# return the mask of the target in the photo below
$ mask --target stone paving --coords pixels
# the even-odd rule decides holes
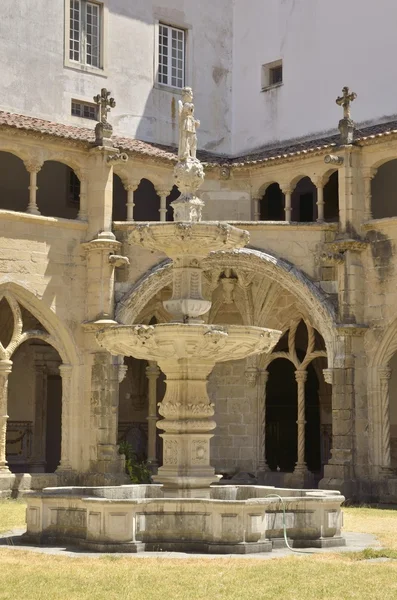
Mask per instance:
[[[111,556],[117,556],[143,558],[156,558],[189,559],[194,558],[223,559],[227,558],[250,559],[259,559],[264,560],[281,558],[294,555],[302,557],[315,554],[334,553],[357,551],[361,551],[367,548],[381,548],[381,545],[375,536],[371,534],[344,532],[343,535],[346,539],[346,546],[342,547],[328,548],[316,548],[292,551],[287,548],[275,549],[271,552],[241,555],[224,555],[171,552],[124,553],[111,554]],[[61,546],[39,546],[25,545],[21,537],[26,530],[23,528],[19,528],[0,534],[0,547],[7,547],[16,551],[21,550],[40,553],[48,555],[53,555],[74,557],[78,556],[96,558],[110,555],[109,553],[91,552],[82,551],[75,547],[69,546],[65,547]]]

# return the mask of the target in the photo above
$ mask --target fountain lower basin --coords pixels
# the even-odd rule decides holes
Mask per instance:
[[[172,551],[223,554],[238,554],[269,552],[274,548],[284,547],[283,528],[284,518],[281,500],[267,496],[277,493],[285,502],[285,520],[290,546],[298,548],[344,546],[346,540],[341,536],[342,514],[341,507],[344,497],[337,491],[283,489],[261,486],[237,486],[233,485],[211,486],[209,498],[163,498],[161,485],[128,485],[113,487],[82,487],[48,488],[27,497],[27,541],[35,543],[74,544],[93,551],[110,552]]]

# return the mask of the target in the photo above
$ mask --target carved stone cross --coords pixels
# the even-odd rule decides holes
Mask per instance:
[[[350,119],[351,117],[350,112],[350,108],[351,102],[357,98],[357,94],[353,92],[350,93],[348,85],[342,88],[342,95],[336,99],[336,103],[340,106],[342,106],[344,111],[343,118],[346,119]]]
[[[115,107],[116,103],[113,97],[110,97],[111,92],[105,88],[101,88],[101,93],[96,95],[93,99],[95,103],[99,106],[100,112],[100,122],[105,123],[107,122],[107,113],[110,112],[110,109]]]

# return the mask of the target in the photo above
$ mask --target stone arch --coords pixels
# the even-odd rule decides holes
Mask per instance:
[[[397,187],[397,157],[390,157],[378,161],[373,167],[374,176],[371,181],[371,207],[372,217],[375,219],[385,218],[397,216],[397,200],[395,197],[395,191]]]
[[[30,312],[43,326],[44,330],[35,330],[23,331],[21,326],[17,324],[10,355],[23,343],[29,339],[40,339],[53,346],[59,354],[64,364],[76,365],[81,363],[80,357],[73,340],[72,335],[51,309],[45,306],[42,300],[24,286],[17,283],[4,280],[0,282],[0,298],[5,297],[7,301],[14,306],[14,317],[18,322],[18,304]]]
[[[203,262],[204,269],[210,271],[229,269],[239,269],[259,273],[278,283],[284,288],[288,290],[306,307],[307,311],[312,317],[313,325],[321,334],[325,342],[330,367],[332,367],[333,359],[335,355],[336,337],[334,328],[335,320],[335,310],[324,293],[301,271],[283,259],[259,250],[246,248],[238,251],[214,253]],[[171,262],[167,260],[155,266],[136,282],[133,286],[120,300],[116,309],[116,319],[122,323],[129,324],[136,323],[139,316],[152,298],[163,288],[171,283],[172,277]]]
[[[9,210],[19,212],[23,212],[27,210],[29,199],[29,184],[30,178],[26,166],[27,156],[12,147],[0,147],[0,208],[4,210]]]
[[[388,323],[384,330],[385,332],[375,347],[375,352],[371,353],[368,362],[368,377],[367,381],[368,399],[368,418],[370,437],[369,451],[370,455],[370,463],[374,471],[373,475],[380,475],[382,468],[390,466],[385,464],[385,450],[390,455],[392,436],[390,417],[391,402],[397,402],[397,397],[393,394],[396,374],[393,368],[393,360],[397,353],[397,317]],[[374,341],[369,331],[367,335],[366,346],[369,350]]]
[[[292,215],[291,220],[297,222],[312,222],[316,220],[317,216],[317,189],[309,175],[295,177],[291,185],[292,192],[291,199]]]
[[[259,204],[260,220],[283,221],[285,220],[285,196],[278,182],[273,182],[261,188],[264,190],[262,196],[260,196]]]
[[[76,219],[78,215],[80,207],[80,195],[81,173],[79,169],[79,165],[61,155],[59,156],[56,155],[47,157],[37,175],[37,205],[40,212],[43,216],[48,216],[72,219]]]

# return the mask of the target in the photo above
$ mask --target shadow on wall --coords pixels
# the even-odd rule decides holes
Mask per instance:
[[[72,169],[63,163],[52,161],[46,161],[37,175],[37,206],[40,212],[44,216],[60,217],[70,219],[76,219],[79,211],[80,181]],[[19,157],[7,152],[0,152],[0,209],[22,212],[26,212],[29,204],[29,193],[30,177],[23,162]]]

